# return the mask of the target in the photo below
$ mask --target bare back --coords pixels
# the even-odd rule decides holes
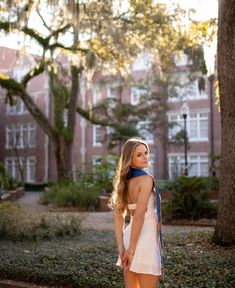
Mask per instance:
[[[140,191],[142,186],[143,188],[144,182],[149,181],[149,177],[151,176],[140,176],[138,177],[133,178],[128,181],[128,204],[136,204],[138,201]],[[135,209],[131,209],[130,212],[132,216],[134,215],[135,211]],[[149,193],[148,198],[150,194],[150,192],[153,190],[149,189],[150,190]],[[146,208],[147,210],[147,207]]]

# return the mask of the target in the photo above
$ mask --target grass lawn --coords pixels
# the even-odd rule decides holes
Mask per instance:
[[[51,285],[55,287],[109,288],[114,287],[119,288],[123,287],[122,271],[115,266],[117,255],[113,233],[109,231],[83,230],[81,235],[74,238],[69,237],[57,238],[57,240],[24,241],[22,242],[0,241],[0,275],[2,279],[11,279]],[[165,248],[166,252],[165,261],[165,280],[161,281],[160,288],[208,288],[230,288],[235,287],[235,248],[221,248],[210,243],[211,232],[192,232],[190,233],[178,233],[167,236],[165,240]]]

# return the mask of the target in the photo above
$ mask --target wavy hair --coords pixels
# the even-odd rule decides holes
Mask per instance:
[[[111,208],[115,208],[118,211],[122,213],[126,210],[128,202],[127,187],[127,177],[128,173],[130,170],[130,165],[132,158],[133,153],[136,147],[141,144],[145,145],[149,152],[149,148],[147,143],[142,139],[138,137],[134,137],[129,139],[128,139],[123,146],[122,149],[121,155],[119,160],[113,182],[113,190],[109,205]]]

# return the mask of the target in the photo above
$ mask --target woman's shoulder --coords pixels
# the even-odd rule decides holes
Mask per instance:
[[[129,183],[133,183],[141,185],[142,184],[152,184],[154,183],[154,179],[153,179],[152,175],[146,173],[146,174],[138,176],[139,177],[134,177],[130,179],[129,178]]]

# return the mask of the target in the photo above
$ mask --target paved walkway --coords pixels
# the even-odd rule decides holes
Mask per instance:
[[[47,211],[49,206],[40,204],[40,199],[43,193],[44,192],[25,192],[25,193],[22,197],[17,200],[17,204],[18,202],[23,208],[30,209],[38,211]]]
[[[75,213],[78,215],[82,215],[83,219],[83,228],[90,228],[98,230],[114,230],[113,223],[113,214],[111,210],[107,212],[59,212],[62,213]],[[20,205],[26,209],[31,209],[35,211],[50,211],[50,208],[46,205],[40,204],[40,198],[43,192],[25,192],[25,195],[16,201],[20,204]],[[199,231],[210,231],[214,229],[213,227],[188,226],[169,225],[163,225],[163,233],[169,234],[176,233],[186,232]]]

